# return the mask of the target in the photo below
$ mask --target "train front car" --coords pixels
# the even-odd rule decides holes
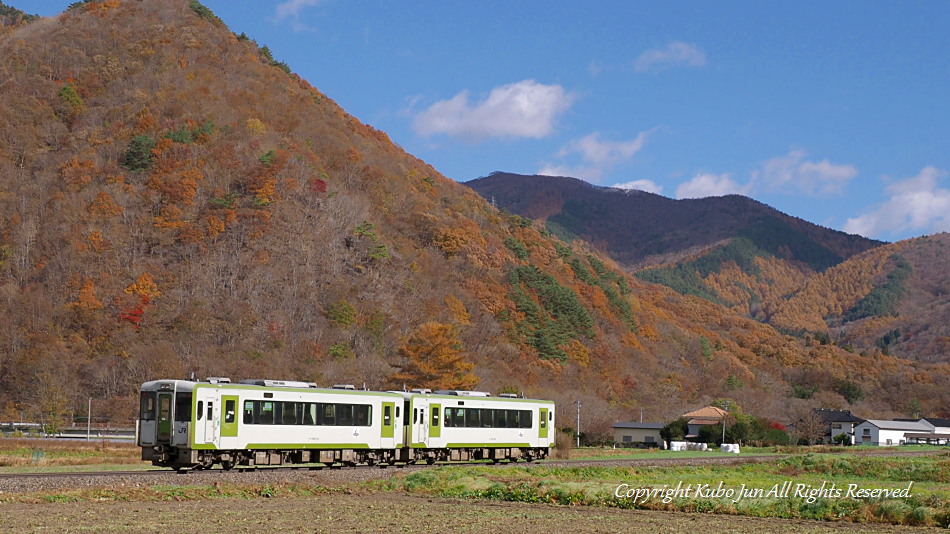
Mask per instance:
[[[245,380],[235,384],[224,378],[210,378],[203,382],[159,380],[142,384],[138,444],[142,449],[142,459],[161,467],[207,469],[217,464],[226,469],[240,466],[271,466],[321,463],[327,465],[341,463],[345,465],[395,463],[402,447],[402,396],[395,393],[359,391],[351,387],[320,389],[310,383],[273,380]]]
[[[142,449],[142,459],[153,463],[153,465],[168,467],[177,467],[194,465],[190,457],[190,447],[192,431],[193,409],[192,399],[195,382],[176,380],[156,380],[143,384],[140,391],[140,407],[138,444]]]

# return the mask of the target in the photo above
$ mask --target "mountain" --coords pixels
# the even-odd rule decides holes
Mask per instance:
[[[879,246],[881,242],[825,228],[785,214],[752,199],[740,195],[676,200],[643,191],[594,186],[579,179],[567,177],[532,176],[495,172],[488,176],[464,183],[501,208],[520,215],[545,221],[547,229],[566,240],[581,237],[609,255],[628,270],[635,271],[651,265],[669,263],[711,248],[730,240],[743,239],[763,252],[816,271],[821,271],[867,249]]]
[[[760,414],[785,419],[792,408],[850,403],[872,415],[904,413],[907,392],[878,394],[882,380],[904,377],[924,410],[936,414],[950,399],[950,373],[940,364],[907,361],[878,351],[862,355],[831,344],[791,337],[713,303],[629,276],[611,259],[581,243],[564,243],[531,220],[504,212],[392,143],[385,134],[359,121],[252,40],[232,32],[197,0],[89,0],[75,3],[62,15],[4,27],[0,33],[0,360],[0,421],[24,417],[52,424],[83,414],[91,397],[95,416],[116,422],[134,419],[138,384],[157,377],[218,376],[291,379],[382,388],[439,385],[516,392],[555,400],[561,408],[559,426],[572,426],[571,403],[582,400],[589,429],[604,429],[636,407],[658,421],[726,395]],[[816,386],[809,399],[794,396],[803,379]],[[933,378],[928,384],[912,380],[921,373]]]

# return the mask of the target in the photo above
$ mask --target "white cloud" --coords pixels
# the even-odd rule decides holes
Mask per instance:
[[[582,138],[571,141],[559,150],[557,154],[558,158],[571,158],[575,156],[580,157],[581,163],[574,166],[570,166],[563,164],[546,164],[537,174],[552,176],[571,176],[593,182],[598,182],[604,174],[618,164],[628,161],[643,148],[648,132],[641,132],[635,139],[624,141],[612,141],[602,139],[600,133],[596,132]]]
[[[802,193],[809,196],[822,197],[840,195],[849,181],[859,174],[854,166],[834,164],[826,160],[815,162],[805,160],[807,153],[802,150],[792,150],[786,155],[773,158],[763,163],[761,169],[753,172],[753,181],[762,183],[765,189],[787,193]]]
[[[701,67],[706,65],[706,57],[704,52],[696,46],[676,40],[663,48],[649,50],[640,55],[634,62],[634,67],[637,72],[655,72],[676,67]]]
[[[414,130],[423,137],[442,134],[476,140],[493,137],[517,137],[540,138],[548,136],[553,130],[555,119],[571,106],[575,97],[559,85],[545,85],[531,79],[494,88],[484,100],[470,104],[469,91],[464,91],[450,99],[437,102],[416,116],[413,123]]]
[[[275,13],[278,20],[290,17],[295,18],[299,16],[301,10],[305,7],[317,5],[322,0],[287,0],[276,7]]]
[[[939,187],[938,181],[947,178],[947,172],[928,165],[917,176],[891,185],[886,190],[892,195],[887,201],[879,205],[872,211],[846,221],[844,228],[846,232],[871,237],[877,237],[911,231],[927,234],[950,230],[950,189]]]
[[[636,180],[629,182],[616,184],[610,187],[631,190],[638,190],[656,194],[662,194],[663,187],[650,180]]]
[[[676,190],[676,197],[680,199],[689,198],[700,198],[733,194],[746,194],[750,188],[748,184],[744,186],[733,180],[730,174],[726,173],[718,175],[707,173],[702,173],[696,175],[693,179],[678,186]]]

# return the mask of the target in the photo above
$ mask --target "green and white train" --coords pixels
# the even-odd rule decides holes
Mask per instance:
[[[363,391],[346,386],[323,389],[306,382],[247,380],[235,384],[224,378],[210,378],[203,382],[176,380],[156,380],[142,384],[138,444],[142,449],[142,458],[162,467],[208,469],[219,463],[225,470],[240,466],[315,464],[366,465],[446,461],[485,460],[531,461],[545,458],[554,446],[554,401],[535,400],[465,391],[439,391],[385,392]]]

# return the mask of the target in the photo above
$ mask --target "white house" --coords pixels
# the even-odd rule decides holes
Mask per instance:
[[[885,446],[892,446],[901,445],[913,438],[907,435],[928,434],[933,434],[933,426],[917,421],[866,420],[856,425],[854,431],[856,444],[862,445]]]

